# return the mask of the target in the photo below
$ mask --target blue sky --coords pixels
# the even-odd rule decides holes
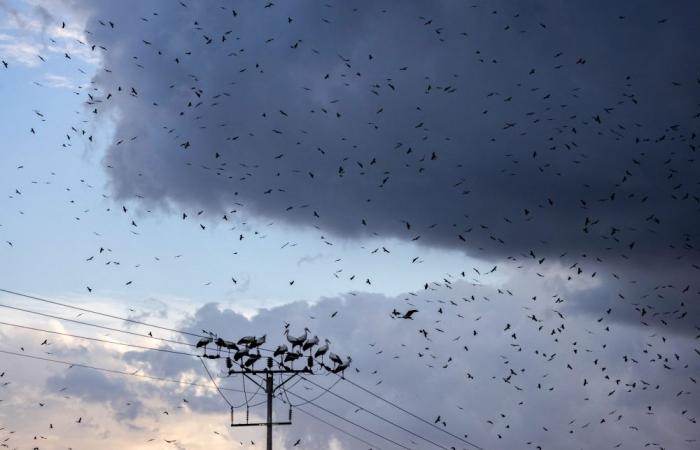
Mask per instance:
[[[98,294],[132,304],[150,296],[168,296],[191,299],[194,305],[210,301],[220,302],[248,310],[299,300],[311,301],[355,289],[394,295],[407,290],[406,281],[439,278],[473,262],[461,253],[429,249],[395,239],[378,237],[359,242],[330,235],[334,246],[321,243],[319,231],[304,227],[293,227],[271,220],[247,218],[245,222],[228,226],[206,223],[207,229],[201,230],[194,210],[187,210],[191,219],[183,223],[178,209],[148,211],[134,202],[119,202],[111,199],[103,161],[105,140],[110,140],[113,132],[108,125],[95,129],[95,125],[83,124],[95,143],[75,142],[70,148],[58,145],[68,130],[90,114],[84,103],[84,93],[90,91],[90,76],[97,68],[90,60],[67,64],[55,51],[45,62],[31,63],[18,59],[9,61],[14,70],[6,72],[0,88],[6,101],[18,108],[2,108],[0,119],[7,125],[6,146],[1,155],[3,168],[2,189],[9,194],[2,198],[2,234],[13,246],[2,246],[3,273],[17,290],[52,295],[84,295],[88,285]],[[38,42],[38,37],[25,30],[18,30],[6,22],[4,31],[18,42]],[[388,259],[400,262],[400,272],[385,264]],[[369,253],[382,245],[390,249],[390,257],[381,250],[376,254]],[[104,267],[105,261],[120,261],[120,267]],[[56,86],[49,80],[60,77],[62,85]],[[242,243],[237,239],[241,232],[249,236]],[[128,226],[133,217],[138,223],[138,228]],[[99,260],[99,247],[108,253]],[[121,211],[124,204],[130,210],[127,216]],[[91,256],[97,256],[92,264],[84,261]],[[353,274],[358,275],[355,283],[347,280]],[[41,113],[45,120],[39,121],[35,111]],[[372,285],[365,284],[369,273]],[[128,288],[123,285],[128,281],[134,281]],[[419,254],[420,261],[410,263]]]

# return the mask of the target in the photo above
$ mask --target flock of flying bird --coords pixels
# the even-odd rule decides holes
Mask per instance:
[[[100,53],[103,63],[84,94],[86,113],[97,122],[105,112],[126,111],[106,152],[105,167],[119,196],[145,203],[141,216],[151,214],[150,206],[183,196],[182,204],[196,210],[178,213],[178,221],[198,220],[197,228],[205,231],[212,222],[245,225],[244,212],[315,227],[322,248],[335,248],[336,236],[372,240],[366,257],[392,257],[389,238],[483,255],[483,266],[457,270],[376,308],[395,320],[386,326],[399,335],[410,329],[412,343],[355,344],[354,374],[381,385],[391,367],[401,374],[409,357],[419,361],[426,377],[458,367],[460,382],[507,391],[484,424],[493,432],[495,449],[505,438],[524,447],[546,448],[550,424],[528,439],[511,437],[513,411],[537,401],[532,398],[576,383],[581,390],[596,386],[600,406],[629,393],[614,409],[593,420],[572,419],[559,427],[569,448],[586,448],[579,434],[614,423],[620,440],[609,447],[624,449],[623,436],[640,434],[640,422],[661,413],[682,423],[667,440],[693,448],[697,443],[697,405],[692,405],[700,364],[698,286],[700,264],[695,243],[697,232],[683,227],[700,223],[695,134],[700,112],[659,129],[623,117],[645,97],[634,93],[633,76],[613,80],[623,87],[600,107],[589,107],[590,97],[582,88],[541,87],[529,82],[504,82],[503,91],[478,92],[487,102],[474,114],[484,120],[488,143],[508,142],[508,152],[497,157],[485,150],[465,151],[459,115],[468,111],[452,105],[471,102],[474,87],[450,66],[431,78],[422,61],[400,62],[379,49],[361,57],[340,47],[327,65],[315,61],[332,45],[311,29],[298,31],[301,37],[267,51],[290,33],[276,29],[312,19],[294,17],[274,1],[237,7],[223,4],[214,17],[191,2],[170,2],[149,15],[99,18],[87,23],[85,51]],[[269,351],[276,364],[287,369],[320,367],[343,378],[354,360],[340,357],[306,327],[302,336],[291,335],[285,324],[286,343]],[[194,343],[206,359],[225,359],[228,371],[257,369],[266,363],[262,351],[268,335],[252,335],[230,342],[220,332],[204,331],[209,336]],[[408,31],[438,48],[479,38],[477,31],[455,31],[424,14],[410,19],[416,29]],[[595,65],[593,57],[552,52],[553,67],[528,69],[530,79],[547,70],[576,78],[577,70]],[[158,20],[165,16],[186,22],[192,41],[184,45],[157,39]],[[359,11],[346,5],[327,3],[309,15],[325,27]],[[614,146],[646,145],[649,151],[620,149],[620,160],[611,154],[608,164],[593,166],[596,138]],[[275,20],[265,39],[255,30],[246,30],[260,42],[240,47],[253,38],[235,35],[249,11],[256,20]],[[604,279],[606,300],[588,306],[576,304],[577,288]],[[492,17],[509,17],[503,33],[512,33],[522,17],[476,4],[469,9],[495,29]],[[273,64],[278,57],[304,61],[290,77],[306,97],[292,96],[278,74],[291,66]],[[59,146],[64,150],[94,141],[89,126],[72,126]],[[140,229],[133,207],[106,208],[137,236]],[[480,47],[468,59],[478,67],[505,65],[509,62]],[[340,265],[330,276],[374,287],[371,272],[346,272]],[[643,330],[644,344],[613,356],[608,349]],[[447,430],[467,407],[459,403],[457,411],[440,410],[433,422]],[[522,286],[494,287],[500,271],[529,279]],[[235,227],[234,241],[241,246],[266,232]],[[113,251],[107,242],[83,261],[92,264]],[[289,101],[284,105],[263,96],[250,105],[247,93],[270,90],[269,96]],[[205,63],[226,54],[224,62],[226,79]],[[112,51],[121,38],[139,47],[131,54]],[[493,343],[498,343],[498,363],[478,368],[487,357]],[[518,33],[551,32],[553,25],[539,22]],[[137,24],[154,37],[120,34]],[[671,449],[659,439],[629,445]],[[34,109],[38,122],[28,132],[41,133],[45,115]],[[18,186],[8,197],[21,202],[25,188]],[[415,256],[408,264],[428,264],[428,256]],[[658,409],[651,404],[658,392],[666,399]],[[388,64],[393,67],[380,74],[370,64]],[[652,20],[655,27],[668,27],[667,17]],[[16,238],[6,237],[7,247],[16,252]],[[426,73],[407,81],[417,65]],[[105,266],[121,266],[123,262],[107,257]],[[512,197],[524,202],[500,209]],[[170,70],[179,83],[161,79]],[[146,115],[152,114],[159,127],[147,124]],[[371,147],[374,138],[390,150]],[[323,322],[332,322],[339,313],[336,309]],[[95,281],[86,283],[89,294],[96,289]],[[617,24],[629,21],[628,15],[618,15]],[[72,25],[62,21],[54,25],[62,30]],[[72,63],[76,60],[66,51],[62,58]],[[541,131],[541,143],[528,139]],[[671,90],[686,85],[672,80]],[[349,292],[360,303],[361,291]],[[582,400],[594,403],[588,390]],[[394,12],[379,8],[377,16]],[[292,290],[296,280],[284,280]],[[14,68],[3,58],[6,71]],[[231,117],[219,112],[227,106]],[[397,51],[401,58],[412,52]]]

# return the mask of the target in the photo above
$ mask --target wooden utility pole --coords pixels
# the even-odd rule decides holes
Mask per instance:
[[[241,374],[258,386],[267,394],[267,417],[266,422],[254,423],[249,423],[247,413],[245,423],[234,423],[233,412],[233,408],[231,411],[231,427],[262,426],[266,426],[267,441],[266,446],[267,450],[272,450],[273,446],[272,441],[274,425],[291,425],[291,408],[290,413],[289,420],[285,422],[273,422],[273,399],[275,391],[299,374],[314,374],[309,367],[300,370],[286,369],[271,369],[273,360],[268,357],[268,368],[261,370],[250,370],[246,369],[240,370],[230,370],[228,375],[235,374]],[[274,374],[289,375],[275,387],[274,383]],[[252,376],[264,375],[264,385]]]

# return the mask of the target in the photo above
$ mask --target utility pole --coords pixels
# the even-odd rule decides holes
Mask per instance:
[[[282,386],[299,374],[313,374],[312,370],[307,367],[300,370],[286,369],[272,369],[273,359],[268,357],[268,368],[261,370],[252,370],[247,369],[239,370],[230,370],[228,375],[235,374],[241,374],[265,391],[267,398],[267,418],[266,422],[252,423],[248,422],[248,414],[246,414],[246,423],[234,423],[233,408],[231,411],[231,427],[265,426],[267,434],[266,443],[267,450],[272,450],[273,425],[291,425],[291,405],[288,421],[282,422],[273,422],[273,398],[276,391]],[[275,387],[274,383],[274,374],[289,375]],[[264,384],[253,377],[258,375],[265,375]]]
[[[266,383],[267,405],[267,450],[272,450],[272,432],[273,434],[272,417],[273,414],[272,409],[272,396],[274,389],[273,377],[271,373],[266,373]]]
[[[344,362],[337,354],[331,353],[328,356],[334,367],[327,366],[322,359],[329,350],[330,341],[325,340],[325,345],[319,346],[319,336],[308,337],[308,327],[302,336],[289,336],[287,323],[284,334],[291,345],[291,352],[286,345],[280,345],[273,351],[262,347],[266,340],[266,334],[260,337],[248,336],[240,339],[237,343],[219,338],[213,333],[204,331],[210,335],[199,340],[194,347],[204,349],[203,358],[214,359],[222,358],[222,348],[227,350],[229,354],[225,358],[228,375],[240,374],[252,382],[267,395],[267,413],[265,422],[250,423],[248,399],[246,395],[246,417],[245,422],[236,423],[234,419],[234,406],[226,399],[231,408],[231,427],[266,426],[266,449],[272,450],[273,425],[292,425],[292,404],[289,405],[289,416],[286,422],[273,422],[273,399],[275,392],[292,379],[301,374],[313,375],[317,373],[312,368],[316,365],[328,373],[341,374],[350,366],[352,359],[348,356]],[[255,364],[262,359],[260,350],[272,355],[266,357],[266,367],[262,369],[255,369]],[[306,359],[306,366],[301,369],[293,369],[294,360]],[[215,343],[217,350],[216,354],[206,354],[207,345]],[[277,374],[281,381],[275,386],[274,379]],[[279,361],[275,361],[275,357],[280,357]],[[290,362],[290,367],[284,364]],[[255,350],[254,355],[250,350]],[[308,350],[308,356],[304,356]],[[220,389],[219,394],[223,396]]]

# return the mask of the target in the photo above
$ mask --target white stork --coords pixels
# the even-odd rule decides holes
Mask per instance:
[[[302,354],[298,352],[290,351],[285,355],[284,362],[293,362],[298,359],[302,356]]]
[[[254,338],[252,342],[248,345],[250,349],[251,348],[256,348],[262,346],[266,341],[266,335],[262,335],[262,336],[258,338]]]
[[[248,356],[249,354],[249,350],[246,346],[246,348],[240,349],[234,354],[234,360],[236,361],[240,360],[243,356]]]
[[[261,357],[260,353],[258,352],[257,354],[253,354],[249,356],[247,360],[245,361],[244,366],[247,368],[251,368]]]
[[[337,365],[341,365],[343,362],[341,358],[336,354],[331,352],[329,355],[329,359],[334,363]]]
[[[302,346],[302,350],[304,351],[311,350],[313,346],[318,345],[319,341],[319,340],[318,336],[313,336],[314,337],[307,339]]]
[[[352,359],[352,358],[348,356],[347,361],[339,363],[333,370],[333,373],[341,373],[341,376],[343,376],[345,370],[350,366]]]
[[[308,337],[308,332],[309,332],[308,328],[304,328],[304,334],[301,336],[296,337],[294,336],[290,336],[289,333],[288,329],[286,329],[284,334],[286,335],[288,341],[292,346],[292,350],[296,347],[301,347],[307,339]]]
[[[287,353],[288,352],[288,348],[286,345],[282,344],[283,345],[280,345],[275,349],[273,353],[273,357],[281,356]]]
[[[213,338],[211,337],[204,337],[206,338],[201,338],[196,344],[196,348],[198,348],[205,347],[205,351],[206,351],[206,346],[212,342],[213,342]]]
[[[322,361],[323,360],[323,356],[328,352],[329,348],[330,341],[327,339],[325,339],[325,344],[322,346],[318,347],[314,355],[317,358],[321,357]]]
[[[255,336],[244,336],[246,337],[242,337],[237,343],[239,345],[251,346],[250,345],[250,344],[255,342]]]

